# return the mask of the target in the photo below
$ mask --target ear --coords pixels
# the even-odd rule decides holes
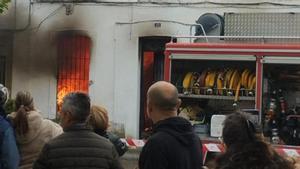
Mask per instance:
[[[70,123],[71,125],[72,119],[70,112],[61,112],[59,113],[60,117],[60,124],[63,128],[68,126]]]
[[[147,102],[147,110],[146,114],[147,112],[147,117],[150,118],[151,117],[151,113],[153,110],[152,104],[148,101]]]
[[[225,152],[227,151],[227,147],[225,143],[224,142],[220,143],[223,145]]]
[[[180,107],[182,102],[181,99],[178,99],[176,107],[176,109],[177,111]]]
[[[72,116],[70,112],[65,112],[65,120],[69,123],[73,121]]]
[[[58,111],[57,114],[57,118],[61,121],[63,119],[64,115],[64,113],[60,111]]]

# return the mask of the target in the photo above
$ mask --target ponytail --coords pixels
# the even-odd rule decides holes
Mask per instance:
[[[28,120],[27,116],[28,112],[34,110],[33,98],[32,97],[30,93],[25,91],[21,91],[17,93],[15,103],[17,109],[18,109],[15,119],[13,120],[14,122],[14,126],[17,134],[21,136],[23,136],[28,133],[29,129]]]
[[[14,125],[16,133],[19,135],[23,136],[28,133],[29,127],[28,123],[27,114],[28,108],[23,105],[21,105],[17,112],[16,116],[13,121],[14,121]]]

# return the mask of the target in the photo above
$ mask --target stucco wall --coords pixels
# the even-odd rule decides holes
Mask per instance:
[[[230,3],[241,3],[245,4],[258,3],[279,3],[294,4],[298,4],[300,3],[296,0],[253,0],[249,1],[237,0],[225,0],[227,1],[221,0],[35,0],[35,2],[122,2],[120,3],[128,2],[141,3],[148,2],[150,3],[155,2],[162,3],[185,3],[207,3],[211,2],[216,3],[225,3],[223,4]]]
[[[162,23],[162,28],[155,28],[153,23],[143,23],[131,25],[120,25],[115,22],[128,22],[146,20],[165,20],[178,21],[186,23],[194,23],[197,18],[204,13],[209,12],[222,14],[225,12],[299,12],[300,10],[296,8],[284,8],[280,9],[276,6],[255,8],[251,7],[244,8],[227,6],[227,7],[214,6],[214,5],[176,7],[156,6],[149,5],[143,6],[136,5],[132,6],[104,6],[100,4],[80,4],[75,6],[72,15],[65,15],[65,7],[59,7],[63,4],[34,3],[32,9],[32,22],[29,28],[25,31],[16,32],[14,40],[14,48],[12,80],[12,96],[19,90],[29,90],[33,95],[35,99],[36,105],[43,113],[45,117],[54,118],[56,111],[56,48],[55,37],[58,32],[66,30],[78,30],[86,32],[91,38],[93,42],[91,62],[90,79],[94,82],[90,87],[90,94],[93,103],[103,105],[108,108],[110,114],[111,120],[125,125],[125,131],[127,136],[137,137],[139,126],[139,106],[140,62],[138,54],[138,38],[142,36],[158,36],[189,35],[189,27],[171,23]],[[17,15],[17,27],[23,27],[27,24],[28,4],[26,1],[18,2]],[[40,23],[39,30],[37,28]]]

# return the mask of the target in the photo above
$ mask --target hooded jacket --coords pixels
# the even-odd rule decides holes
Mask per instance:
[[[23,136],[19,135],[16,132],[16,138],[19,149],[21,156],[21,160],[20,164],[19,169],[31,169],[34,162],[38,156],[42,149],[45,144],[46,143],[52,139],[59,135],[63,132],[62,128],[57,124],[47,119],[44,119],[40,113],[41,112],[35,111],[30,111],[27,116],[28,120],[29,129],[28,133]],[[16,114],[15,112],[10,115],[13,119],[16,115]]]
[[[0,169],[17,169],[17,166],[18,168],[20,158],[18,150],[16,143],[14,132],[12,127],[8,120],[7,118],[6,120],[6,115],[4,110],[0,105]]]
[[[153,128],[153,134],[146,143],[141,153],[139,161],[139,168],[142,169],[200,169],[202,166],[202,147],[201,142],[199,138],[194,132],[190,122],[180,117],[173,117],[160,121],[155,124]]]

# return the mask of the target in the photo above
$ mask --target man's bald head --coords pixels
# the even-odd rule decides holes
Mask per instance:
[[[170,83],[168,82],[163,81],[159,81],[159,82],[154,83],[149,89],[147,94],[149,103],[150,103],[158,109],[162,111],[176,111],[178,107],[178,105],[180,101],[178,98],[178,91],[176,87]]]

